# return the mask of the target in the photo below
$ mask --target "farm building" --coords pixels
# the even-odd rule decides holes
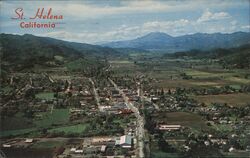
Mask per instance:
[[[179,130],[181,127],[181,125],[159,125],[158,128],[160,130]]]
[[[132,146],[132,137],[128,135],[124,135],[120,137],[121,138],[116,140],[116,145],[119,145],[123,148],[131,148]]]

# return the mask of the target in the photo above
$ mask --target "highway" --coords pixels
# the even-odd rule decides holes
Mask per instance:
[[[145,157],[144,154],[144,139],[145,135],[144,126],[145,122],[143,117],[140,114],[138,108],[136,108],[130,101],[129,103],[129,99],[124,93],[116,84],[117,83],[114,83],[109,77],[109,80],[113,86],[114,86],[116,90],[118,90],[121,95],[122,93],[122,96],[128,108],[132,110],[134,112],[137,119],[137,134],[138,138],[137,139],[138,143],[136,144],[138,144],[139,154],[138,152],[139,158],[143,158]]]

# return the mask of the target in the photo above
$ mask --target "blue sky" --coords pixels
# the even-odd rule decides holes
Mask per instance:
[[[173,36],[178,36],[187,34],[191,34],[199,32],[206,33],[214,33],[218,32],[225,33],[229,33],[240,31],[250,32],[250,4],[249,0],[195,0],[191,1],[185,0],[173,0],[169,1],[165,0],[125,0],[108,0],[62,1],[42,1],[1,1],[0,4],[0,33],[24,34],[27,33],[42,36],[47,36],[64,40],[88,43],[99,43],[103,42],[133,39],[144,35],[151,32],[164,32]],[[65,24],[60,27],[53,29],[24,29],[19,26],[20,20],[11,20],[14,15],[14,10],[19,7],[23,7],[25,15],[35,15],[38,8],[53,8],[53,14],[62,14],[64,17],[63,21]]]

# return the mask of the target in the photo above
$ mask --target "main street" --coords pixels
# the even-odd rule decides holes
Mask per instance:
[[[128,98],[124,93],[116,84],[117,83],[114,83],[109,77],[109,81],[112,83],[116,90],[118,90],[121,95],[122,93],[122,96],[128,108],[132,110],[134,112],[137,119],[137,134],[138,138],[137,139],[138,143],[139,155],[140,158],[144,158],[145,157],[144,154],[144,139],[145,135],[144,126],[144,119],[140,114],[138,108],[137,108],[130,102]]]
[[[100,105],[100,99],[98,94],[96,90],[94,81],[90,78],[89,79],[90,83],[91,82],[93,90],[95,97],[97,105],[99,109],[100,110],[101,110]]]

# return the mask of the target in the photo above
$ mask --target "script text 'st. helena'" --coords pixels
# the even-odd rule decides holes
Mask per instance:
[[[48,19],[52,20],[63,19],[63,15],[54,15],[52,12],[52,8],[49,8],[46,13],[46,10],[43,8],[38,8],[34,16],[32,16],[28,19]],[[24,14],[24,9],[22,8],[19,8],[15,9],[16,16],[14,17],[11,18],[13,19],[25,19]]]

